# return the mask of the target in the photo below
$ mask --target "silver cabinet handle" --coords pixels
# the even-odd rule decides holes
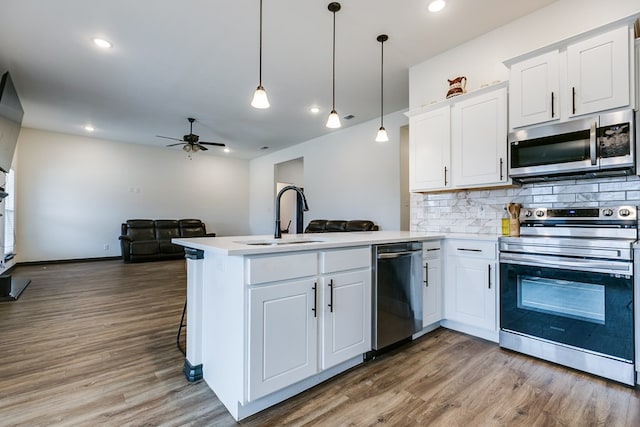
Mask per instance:
[[[458,251],[462,251],[475,252],[482,252],[482,250],[481,249],[463,248],[457,248]]]
[[[596,149],[597,149],[596,142],[596,129],[597,123],[593,122],[590,127],[590,136],[589,140],[590,146],[590,156],[592,166],[597,164],[597,156]]]

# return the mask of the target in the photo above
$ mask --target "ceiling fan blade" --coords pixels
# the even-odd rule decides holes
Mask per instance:
[[[196,143],[198,144],[194,144],[196,145],[200,148],[199,149],[203,151],[207,151],[209,149],[207,148],[202,145],[200,144],[202,143]]]
[[[201,144],[210,145],[224,147],[225,145],[224,143],[206,142],[202,142],[202,141],[198,143]]]
[[[170,137],[158,135],[155,136],[158,137],[166,139],[174,140],[178,141],[182,141],[184,143],[183,139],[181,139]]]
[[[173,143],[175,144],[170,144],[166,145],[166,147],[170,147],[180,145],[184,145],[184,143]]]

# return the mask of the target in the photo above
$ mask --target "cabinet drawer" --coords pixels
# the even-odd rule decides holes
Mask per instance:
[[[437,240],[435,241],[429,241],[423,242],[423,258],[428,260],[441,258],[442,254],[441,245],[441,241]]]
[[[496,243],[491,241],[458,240],[451,240],[447,242],[447,256],[460,256],[477,258],[496,259]]]
[[[320,252],[320,272],[324,274],[339,271],[363,268],[370,268],[372,256],[371,248],[367,246],[358,248],[324,251]]]
[[[248,285],[278,281],[317,275],[318,267],[316,252],[301,253],[275,256],[263,256],[251,257],[246,260],[245,268],[246,274],[246,281]]]

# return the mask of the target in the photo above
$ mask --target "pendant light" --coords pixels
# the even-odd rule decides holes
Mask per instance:
[[[375,141],[378,142],[387,142],[389,139],[386,130],[383,125],[383,96],[384,92],[383,79],[384,50],[383,46],[384,42],[388,40],[388,36],[386,34],[382,34],[377,37],[377,41],[381,43],[381,85],[380,83],[381,89],[381,103],[380,108],[381,112],[380,117],[380,121],[381,125],[377,133]]]
[[[328,5],[328,10],[333,13],[333,42],[332,53],[333,51],[332,60],[332,76],[333,92],[332,109],[328,118],[326,125],[326,127],[331,128],[340,128],[341,126],[340,120],[338,115],[335,109],[335,15],[341,8],[341,4],[337,2],[333,2]]]
[[[259,84],[254,94],[252,99],[251,104],[254,108],[263,109],[269,108],[270,106],[268,99],[267,94],[262,85],[262,7],[263,2],[264,1],[260,0],[260,37],[259,60]]]

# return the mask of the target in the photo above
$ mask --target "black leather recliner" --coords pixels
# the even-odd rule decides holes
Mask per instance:
[[[215,237],[215,233],[207,233],[204,223],[197,219],[165,220],[131,219],[122,224],[119,239],[121,243],[122,257],[125,262],[137,262],[170,259],[176,259],[184,257],[184,250],[182,246],[171,243],[171,238],[184,237]]]

